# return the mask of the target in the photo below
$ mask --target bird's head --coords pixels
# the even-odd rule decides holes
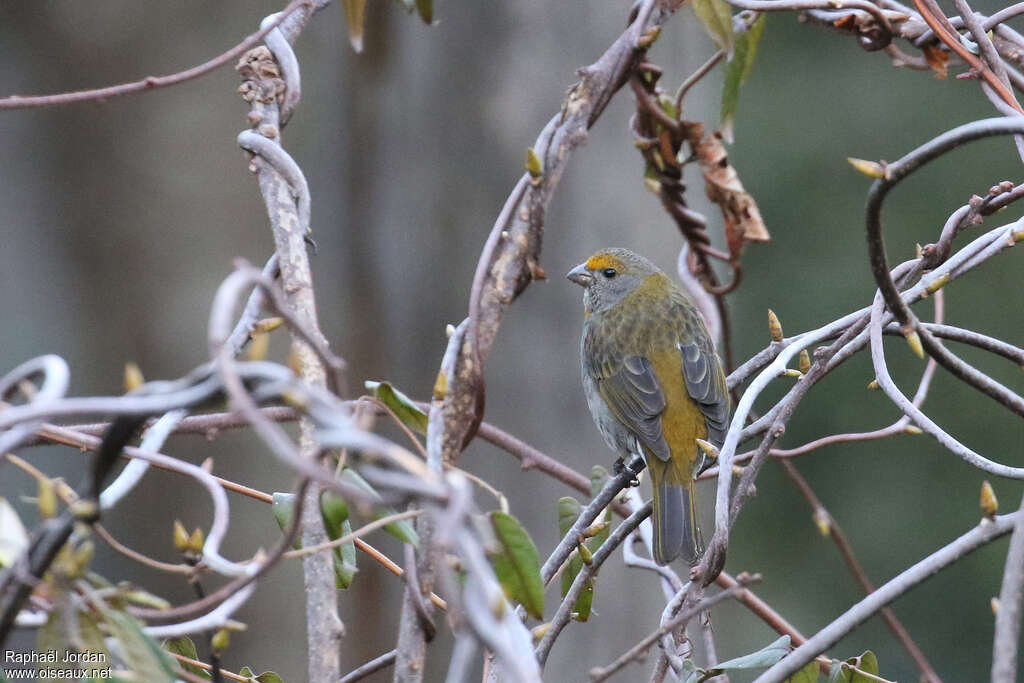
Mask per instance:
[[[584,262],[571,270],[567,275],[568,279],[584,288],[584,306],[587,314],[600,313],[612,308],[652,276],[661,274],[660,270],[645,258],[625,249],[619,248],[608,248],[597,252]]]

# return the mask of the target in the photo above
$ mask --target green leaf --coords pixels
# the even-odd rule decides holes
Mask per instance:
[[[171,603],[165,599],[142,589],[128,585],[118,586],[118,596],[128,602],[146,607],[165,610],[171,608]]]
[[[785,683],[817,683],[819,678],[819,670],[817,662],[812,660],[796,673],[785,681]]]
[[[375,502],[381,501],[380,494],[355,470],[349,466],[342,469],[341,477],[348,483],[360,489],[370,498]]]
[[[708,674],[717,675],[730,670],[770,667],[783,658],[790,650],[790,639],[788,635],[783,635],[771,644],[753,653],[723,662],[708,670]]]
[[[346,22],[351,45],[357,53],[362,52],[364,31],[366,0],[343,0]]]
[[[333,549],[332,554],[336,587],[340,589],[346,589],[350,587],[357,571],[356,560],[356,551],[354,542],[349,542]],[[345,520],[340,527],[338,535],[331,538],[334,540],[348,534],[352,533],[352,528],[349,520]]]
[[[696,683],[704,671],[700,669],[689,659],[684,659],[682,663],[680,679],[681,683]]]
[[[590,577],[586,582],[573,608],[572,617],[575,621],[586,622],[591,614],[594,592],[594,578]]]
[[[348,518],[349,514],[347,505],[344,499],[340,496],[328,490],[323,490],[320,496],[320,509],[325,528],[328,534],[333,541],[341,536],[340,530],[342,525]]]
[[[268,671],[260,674],[254,678],[259,683],[283,683],[283,680],[276,672]]]
[[[387,524],[384,528],[387,532],[400,541],[404,543],[409,543],[415,547],[419,547],[419,537],[413,526],[409,520],[400,520]],[[378,519],[388,514],[394,514],[394,508],[388,508],[388,510],[382,513],[376,513],[375,515]]]
[[[239,673],[239,675],[257,683],[283,683],[282,678],[275,672],[270,671],[264,672],[257,676],[253,672],[247,665]]]
[[[582,508],[578,500],[568,496],[558,499],[558,519],[560,536],[564,537],[569,531],[580,515]],[[582,561],[577,553],[570,557],[568,565],[563,570],[561,576],[561,594],[563,598],[568,592],[572,584],[582,567]]]
[[[195,660],[199,660],[196,647],[193,641],[185,636],[163,641],[163,648],[169,652]],[[195,665],[179,661],[178,664],[183,670],[203,678],[211,678],[210,673],[204,669]]]
[[[5,498],[0,497],[0,567],[10,567],[28,546],[29,537],[16,511]]]
[[[854,665],[861,671],[877,676],[879,673],[879,667],[876,655],[872,651],[868,650],[855,659]],[[853,679],[854,683],[859,683],[862,681],[868,681],[871,680],[857,672],[854,672]]]
[[[320,497],[320,507],[321,515],[328,538],[333,541],[352,533],[352,527],[348,515],[348,507],[344,499],[333,492],[323,491]],[[353,541],[332,548],[332,559],[335,575],[335,584],[338,589],[347,589],[351,584],[357,571],[355,546]]]
[[[488,516],[500,547],[499,551],[488,554],[491,564],[506,595],[509,599],[522,605],[530,615],[538,619],[543,619],[544,601],[544,588],[540,573],[540,564],[537,548],[529,535],[516,519],[510,515],[499,511],[491,511]]]
[[[119,643],[124,660],[135,679],[149,683],[172,683],[176,678],[174,671],[176,664],[160,647],[154,640],[141,631],[141,624],[131,616],[105,607],[100,607],[107,625],[113,638]]]
[[[666,115],[673,119],[679,119],[679,114],[674,99],[661,92],[658,96],[657,102],[659,106]],[[657,130],[663,130],[663,124],[657,123]],[[599,467],[603,470],[604,468],[598,465],[594,467]]]
[[[873,652],[869,650],[857,657],[850,658],[842,662],[834,661],[828,682],[847,683],[873,683],[873,679],[865,676],[862,672],[878,676],[879,670],[877,659]]]
[[[560,535],[564,537],[578,518],[582,510],[580,503],[574,497],[562,497],[558,502],[559,525]],[[573,609],[573,619],[583,622],[588,620],[591,613],[594,593],[594,577],[589,577]],[[565,597],[584,563],[577,552],[570,559],[561,576],[561,595]],[[602,466],[594,466],[591,475],[591,490],[596,496],[610,476]],[[584,545],[593,555],[610,534],[610,527],[606,527],[585,541]],[[608,522],[611,518],[611,511],[607,510],[604,516],[596,520]]]
[[[432,24],[433,18],[433,9],[432,0],[415,0],[416,8],[422,21],[427,24]]]
[[[559,531],[560,536],[564,537],[569,531],[581,513],[582,507],[579,501],[575,497],[567,496],[559,499],[557,503]]]
[[[753,69],[759,45],[765,26],[765,16],[761,15],[746,32],[740,34],[735,43],[735,50],[727,68],[722,94],[721,117],[721,128],[726,141],[731,142],[733,137],[732,131],[738,104],[740,88],[745,82]]]
[[[401,520],[386,525],[384,529],[401,542],[410,544],[415,547],[419,547],[419,537],[411,523],[407,520]],[[342,472],[342,479],[364,491],[372,500],[380,501],[380,495],[372,486],[353,469],[349,467],[345,467]],[[390,507],[375,507],[374,514],[376,519],[397,513],[395,509]]]
[[[600,465],[596,465],[592,467],[590,478],[590,493],[592,498],[597,496],[610,479],[610,475],[606,469]]]
[[[79,643],[73,643],[79,652],[85,652],[100,653],[104,655],[106,662],[111,660],[105,641],[105,636],[98,623],[98,615],[93,612],[81,612],[78,617],[78,631]]]
[[[275,520],[282,532],[286,533],[291,528],[294,511],[295,493],[274,492],[272,495],[272,506],[271,510]],[[301,541],[298,537],[294,544],[295,549],[301,547]]]
[[[58,593],[55,608],[50,613],[46,623],[39,630],[37,636],[37,648],[39,652],[55,652],[56,662],[40,662],[37,667],[40,679],[47,678],[52,679],[61,677],[57,672],[70,667],[65,663],[68,653],[74,653],[99,655],[100,659],[94,663],[84,662],[76,668],[101,670],[106,668],[111,659],[104,641],[104,636],[96,623],[94,613],[75,613],[78,625],[77,632],[73,633],[64,619],[68,612],[65,593]],[[44,670],[48,675],[43,675]]]
[[[364,385],[375,397],[391,409],[403,424],[419,434],[426,434],[428,421],[428,415],[417,406],[410,398],[387,382],[366,381]]]
[[[603,528],[587,540],[586,544],[589,550],[593,553],[597,551],[604,542],[610,535],[611,527],[609,523]],[[598,518],[597,522],[601,522],[610,523],[613,516],[609,507],[603,516]]]
[[[37,634],[37,650],[44,653],[55,652],[57,662],[39,662],[37,666],[37,672],[39,672],[39,678],[54,677],[54,675],[46,676],[43,672],[49,672],[59,669],[67,651],[66,634],[66,629],[63,618],[63,609],[58,607],[49,614],[47,621],[39,630]],[[61,602],[66,601],[62,598]]]
[[[735,41],[730,6],[723,0],[693,0],[694,12],[708,34],[719,48],[725,51],[731,60],[733,54]]]

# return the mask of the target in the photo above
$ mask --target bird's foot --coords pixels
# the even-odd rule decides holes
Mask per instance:
[[[627,471],[634,475],[632,477],[627,483],[627,487],[638,487],[640,484],[639,480],[635,474],[626,465],[624,458],[620,457],[613,463],[613,473],[618,476]]]

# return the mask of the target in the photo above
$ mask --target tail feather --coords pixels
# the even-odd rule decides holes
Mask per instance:
[[[697,525],[696,504],[693,481],[684,484],[668,482],[662,463],[656,463],[650,468],[653,488],[653,503],[652,522],[654,531],[653,538],[653,550],[654,560],[661,565],[666,565],[681,555],[688,565],[693,566],[697,564],[703,551],[701,535]]]

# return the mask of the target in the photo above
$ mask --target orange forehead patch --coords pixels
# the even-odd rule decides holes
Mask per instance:
[[[622,269],[623,265],[620,259],[613,255],[603,252],[599,252],[589,258],[585,264],[585,267],[590,270],[601,270],[608,268]]]

